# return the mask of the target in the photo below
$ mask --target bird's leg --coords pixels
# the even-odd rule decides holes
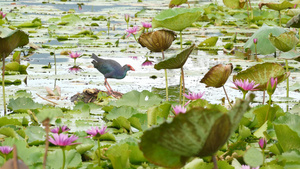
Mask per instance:
[[[105,80],[104,84],[107,89],[109,93],[113,94],[113,90],[112,89],[107,81],[106,77]]]

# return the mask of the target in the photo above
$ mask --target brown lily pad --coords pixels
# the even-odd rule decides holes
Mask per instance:
[[[225,65],[219,64],[211,68],[200,81],[201,83],[205,83],[207,86],[205,87],[213,87],[218,88],[223,86],[226,82],[228,78],[232,72],[233,66],[230,62],[229,64]]]

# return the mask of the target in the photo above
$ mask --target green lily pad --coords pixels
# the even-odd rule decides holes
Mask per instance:
[[[42,128],[38,126],[30,126],[25,129],[25,132],[28,138],[28,144],[33,145],[43,144],[45,142],[46,134],[45,130]]]
[[[20,97],[22,98],[12,99],[9,100],[8,109],[15,111],[18,111],[25,112],[29,109],[33,109],[42,108],[43,105],[38,103],[36,103],[30,98]]]
[[[19,74],[28,74],[26,70],[29,65],[30,65],[29,63],[26,65],[20,65],[18,62],[14,61],[12,62],[11,62],[5,65],[5,70],[8,71],[16,71],[21,73]]]
[[[247,150],[243,158],[246,163],[247,164],[252,167],[257,167],[263,164],[263,157],[264,159],[263,155],[258,149],[251,147],[251,148]]]
[[[300,14],[297,15],[292,18],[287,22],[286,27],[300,28],[300,21],[299,23],[300,19]]]
[[[291,51],[285,52],[280,54],[280,58],[290,60],[295,60],[299,62],[300,62],[300,53],[294,50],[289,50]]]
[[[232,72],[233,67],[231,63],[226,65],[219,64],[211,68],[200,81],[201,83],[205,83],[207,86],[205,87],[213,87],[218,88],[223,86],[226,82],[228,78]]]
[[[200,107],[193,108],[184,114],[180,114],[175,117],[172,122],[163,122],[160,126],[152,128],[144,132],[139,145],[145,156],[151,163],[162,166],[172,168],[178,168],[184,166],[188,159],[195,156],[200,157],[208,156],[213,154],[226,142],[229,137],[235,130],[238,125],[241,118],[248,108],[250,102],[254,97],[252,94],[250,99],[249,97],[245,100],[237,100],[236,105],[229,111],[224,107],[220,105],[212,105],[206,108]]]
[[[170,58],[160,62],[154,65],[154,67],[156,70],[165,69],[175,69],[182,68],[189,56],[193,50],[195,46],[195,43],[188,48],[185,49],[178,54]]]
[[[127,119],[131,117],[133,115],[139,113],[137,110],[132,107],[128,106],[123,106],[119,107],[115,107],[110,111],[108,115],[106,115],[106,118],[109,120],[117,119],[118,117],[122,116],[126,118]]]
[[[198,47],[211,47],[215,46],[218,40],[218,36],[214,36],[216,37],[211,37],[205,40],[198,45]]]
[[[178,6],[182,4],[187,2],[187,0],[171,0],[169,4],[169,8],[174,8],[172,7]]]
[[[300,9],[289,9],[286,14],[289,16],[293,17],[299,14],[300,14]]]
[[[223,0],[224,5],[230,8],[234,9],[238,9],[243,8],[246,2],[247,1],[235,0]]]
[[[266,6],[271,9],[278,11],[285,10],[283,9],[293,8],[294,6],[295,5],[286,0],[285,0],[280,3],[276,2],[260,3],[259,6],[261,8],[264,6]]]
[[[114,169],[119,169],[130,168],[130,164],[129,160],[130,152],[131,152],[129,148],[128,144],[124,143],[125,144],[117,144],[113,146],[110,147],[106,152],[107,157],[109,158],[111,162]]]
[[[14,30],[12,31],[8,29],[4,28],[0,28],[0,33],[1,31],[0,38],[0,51],[1,55],[3,54],[5,55],[1,57],[0,60],[2,60],[2,57],[7,57],[15,48],[24,46],[25,45],[29,43],[29,36],[24,32],[20,30]]]
[[[278,36],[283,33],[286,32],[285,29],[284,29],[280,27],[274,27],[268,26],[264,24],[263,26],[252,35],[244,45],[244,49],[251,49],[251,51],[255,51],[255,44],[253,43],[253,39],[257,38],[257,46],[256,44],[257,49],[257,53],[264,54],[262,55],[270,54],[276,52],[276,48],[273,46],[268,37],[271,32],[274,36]]]
[[[272,35],[270,32],[269,39],[274,46],[281,51],[285,52],[289,51],[295,47],[299,41],[297,37],[296,37],[294,32],[290,31],[291,32],[286,32],[281,34],[278,36],[277,37]]]
[[[155,28],[162,27],[170,29],[176,31],[181,31],[188,27],[192,25],[192,23],[196,21],[201,15],[204,11],[203,9],[199,8],[187,8],[189,9],[183,8],[174,8],[170,9],[164,10],[154,17],[152,21],[152,27]]]
[[[286,113],[285,116],[282,116],[273,122],[274,126],[274,127],[278,141],[284,152],[286,152],[294,149],[299,150],[300,150],[300,125],[298,122],[300,119],[300,117],[297,115]]]
[[[256,84],[260,84],[256,88],[262,91],[265,90],[266,90],[266,85],[269,80],[271,77],[276,78],[278,79],[278,83],[280,83],[286,79],[289,75],[289,71],[288,73],[285,73],[284,67],[277,63],[265,62],[267,63],[259,64],[258,64],[247,69],[238,73],[238,74],[233,76],[233,81],[238,80],[244,80],[249,79],[251,82],[252,80],[256,82]]]

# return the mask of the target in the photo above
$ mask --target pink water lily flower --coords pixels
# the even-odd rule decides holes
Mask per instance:
[[[172,104],[173,111],[175,115],[178,115],[180,113],[185,113],[186,112],[186,108],[181,106],[182,105],[176,105],[175,108]]]
[[[124,18],[126,22],[129,22],[130,18],[130,14],[124,14]]]
[[[70,52],[69,55],[70,58],[76,59],[80,57],[81,57],[81,53],[75,52]]]
[[[133,35],[137,34],[138,30],[138,26],[133,26],[135,27],[131,27],[127,29],[126,28],[126,32],[128,32],[129,33],[126,38],[128,38],[132,33]]]
[[[242,80],[237,80],[234,82],[233,82],[236,87],[232,87],[232,88],[237,89],[243,91],[254,91],[259,89],[255,89],[258,85],[259,87],[259,84],[255,84],[255,81],[252,80],[250,83],[248,79],[245,79],[244,81],[241,79]]]
[[[101,137],[99,136],[103,135],[108,132],[107,127],[108,126],[104,126],[100,129],[97,125],[95,128],[91,127],[93,129],[89,130],[88,130],[85,132],[91,136],[86,136],[89,137]]]
[[[78,139],[78,137],[74,135],[72,135],[69,137],[68,138],[68,134],[58,134],[56,133],[51,136],[53,137],[49,136],[48,140],[50,140],[48,141],[55,145],[60,146],[66,146],[71,145],[80,144],[82,143],[72,143]]]
[[[149,66],[153,65],[153,61],[151,61],[147,59],[142,63],[142,66]]]
[[[258,39],[256,38],[254,38],[253,41],[254,44],[257,44]]]
[[[203,96],[205,92],[193,93],[189,92],[188,95],[184,93],[183,95],[188,99],[193,100],[201,99]]]
[[[10,153],[13,149],[12,147],[8,146],[0,146],[0,151],[4,154],[6,155]]]
[[[58,133],[58,134],[69,131],[71,129],[64,125],[62,126],[56,127],[50,130],[52,133]]]
[[[259,169],[261,167],[251,167],[247,165],[243,165],[242,164],[241,169]]]
[[[1,10],[0,13],[0,19],[1,19],[5,18],[6,14],[4,14]]]
[[[152,28],[152,24],[148,22],[141,22],[144,28],[149,29],[147,28]]]

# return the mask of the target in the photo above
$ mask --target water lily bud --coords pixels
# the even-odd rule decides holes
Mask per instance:
[[[258,39],[256,38],[254,38],[253,41],[254,44],[257,44]]]
[[[277,78],[275,78],[271,77],[267,84],[267,92],[270,96],[271,95],[274,93],[277,86]]]
[[[138,41],[142,47],[146,47],[150,50],[154,52],[159,52],[164,51],[170,47],[172,43],[176,38],[176,33],[170,30],[162,29],[163,30],[158,30],[154,32],[144,33],[139,37]]]
[[[124,17],[126,22],[129,22],[130,18],[130,15],[129,14],[125,14]]]
[[[267,142],[265,138],[260,138],[258,143],[261,149],[265,149],[265,148],[267,144]]]

